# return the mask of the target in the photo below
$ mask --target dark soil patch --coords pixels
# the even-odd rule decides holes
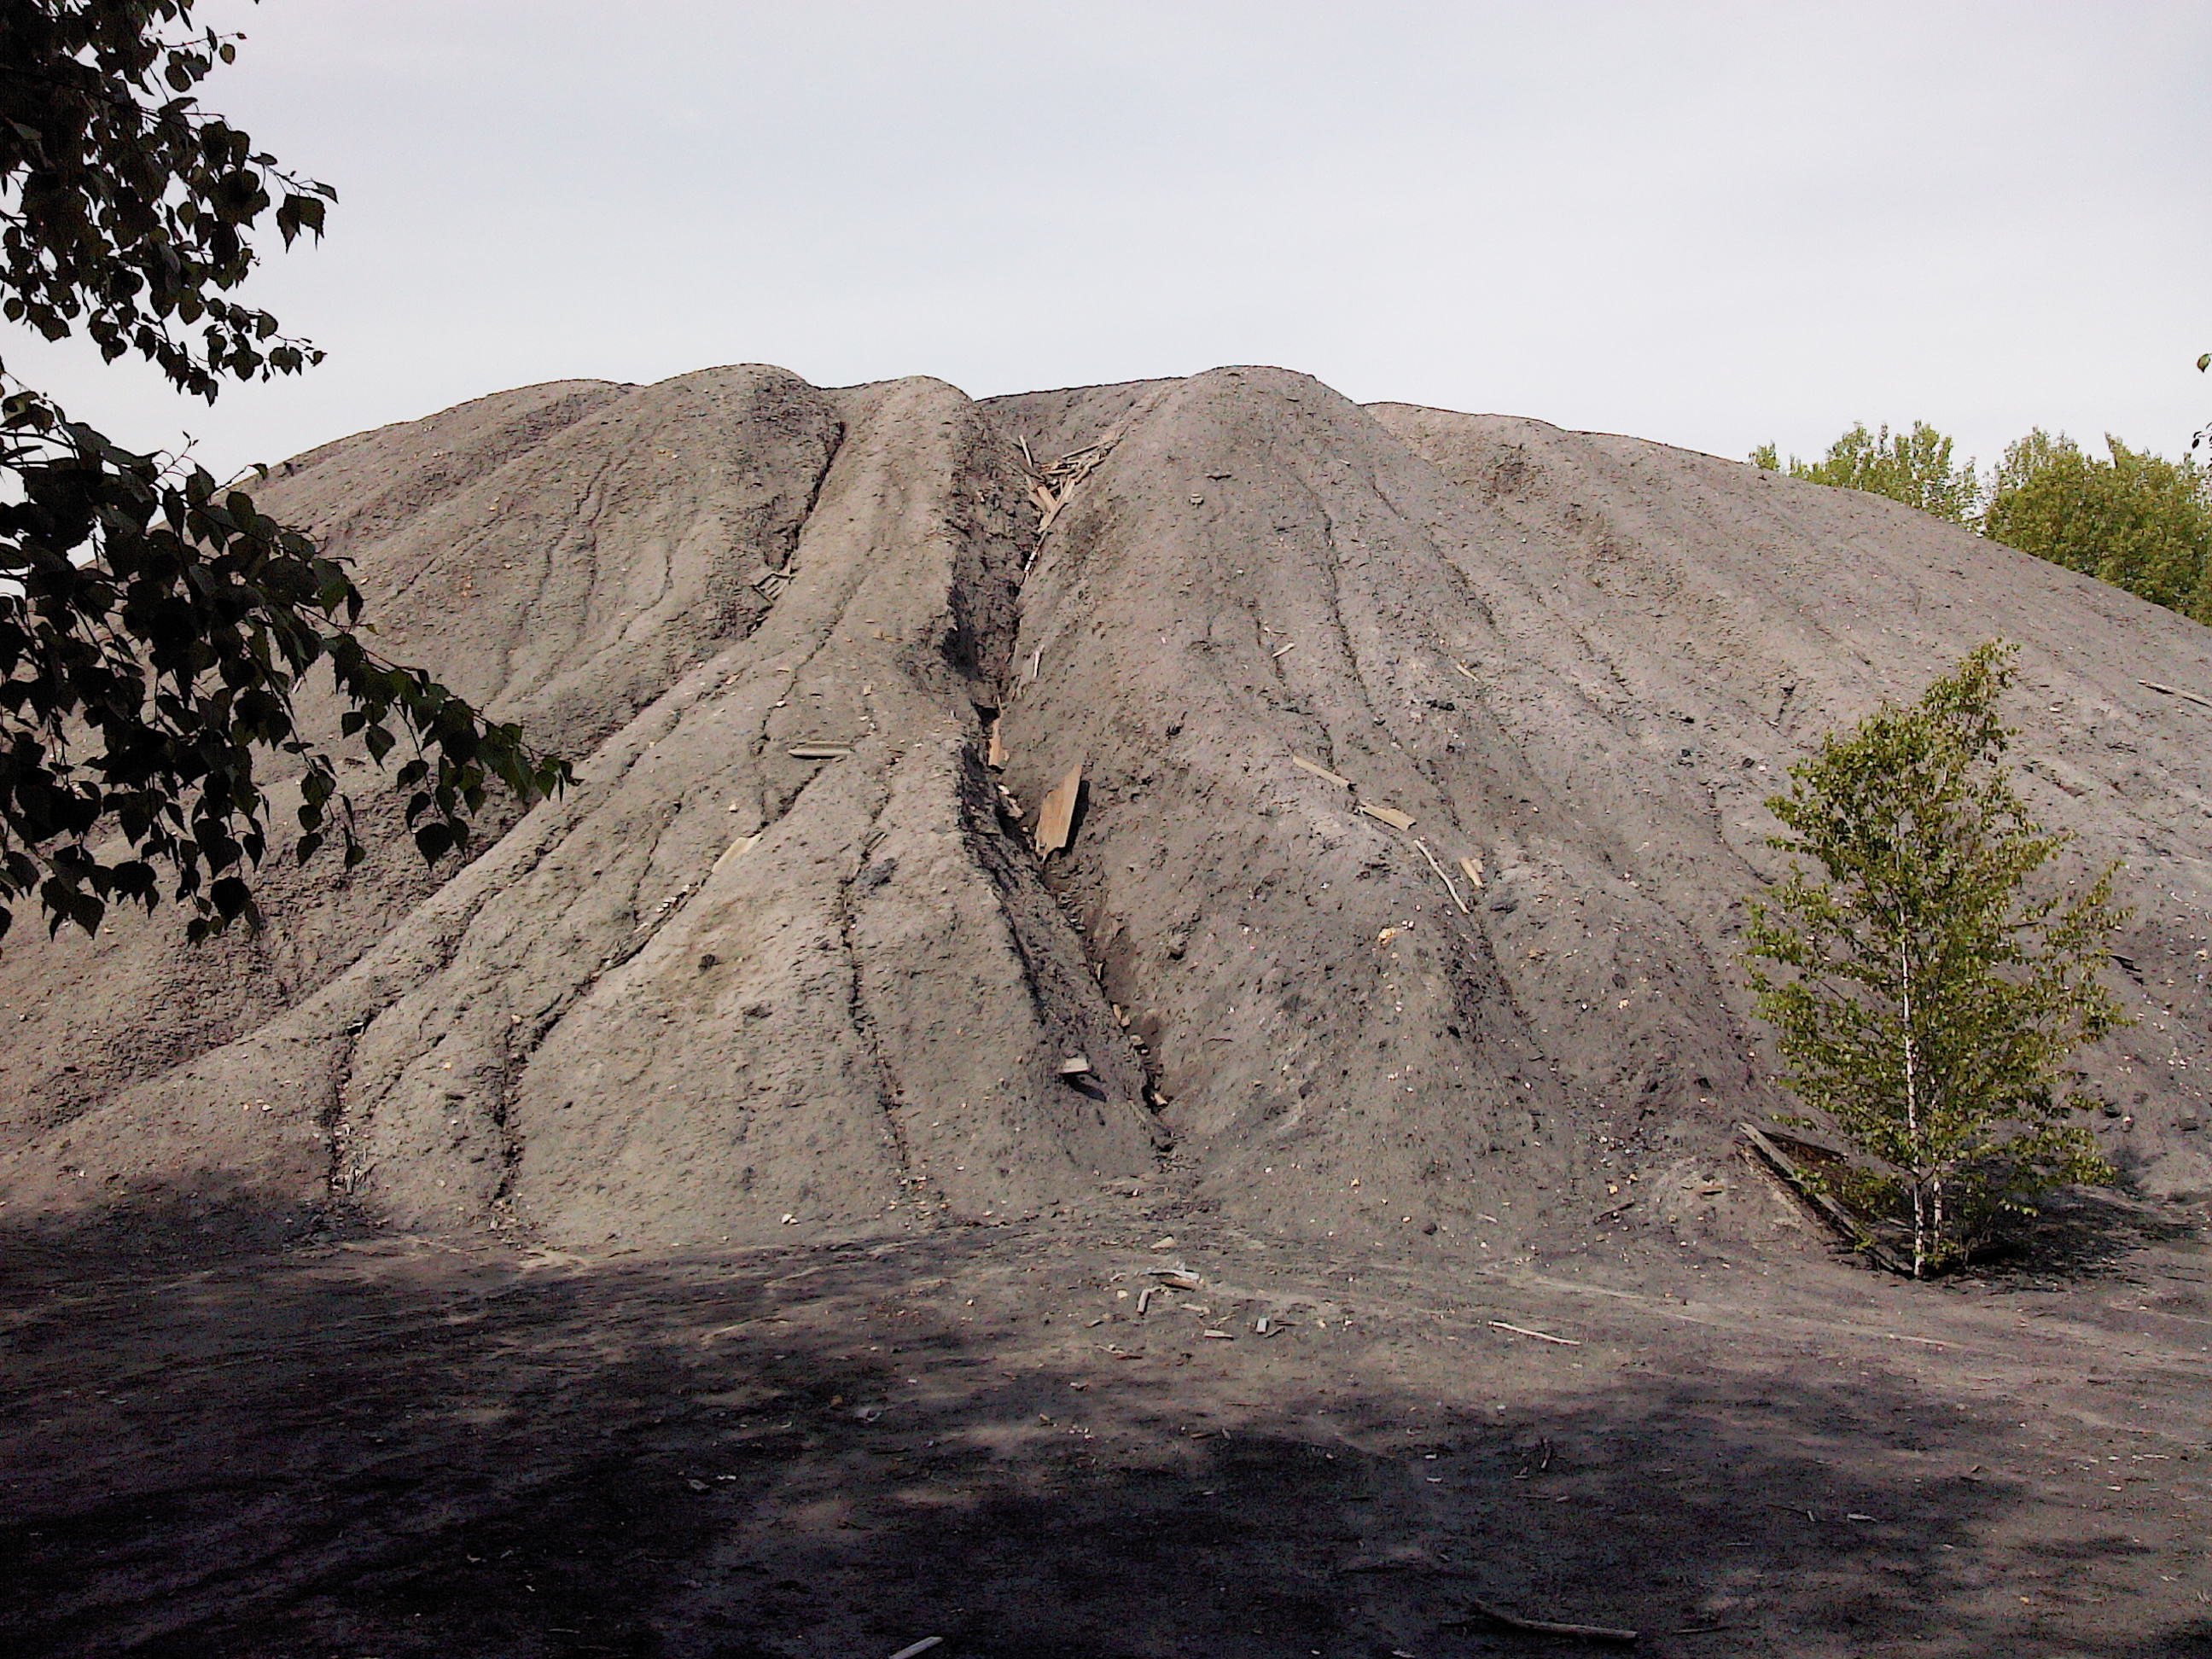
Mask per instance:
[[[2148,1246],[2112,1278],[2027,1297],[2001,1285],[1905,1287],[1850,1269],[1648,1271],[1634,1290],[1606,1275],[1456,1274],[1372,1259],[1318,1264],[1237,1235],[1183,1228],[1170,1250],[1135,1212],[1097,1233],[984,1229],[922,1242],[662,1259],[515,1255],[392,1240],[104,1275],[52,1250],[15,1249],[3,1284],[7,1366],[0,1398],[0,1619],[28,1656],[874,1656],[936,1634],[946,1656],[1453,1656],[1607,1650],[1502,1631],[1468,1613],[1472,1598],[1538,1617],[1637,1627],[1652,1655],[2173,1656],[2212,1650],[2204,1573],[2206,1280],[2202,1255]],[[1204,1285],[1134,1303],[1164,1263],[1188,1265]]]

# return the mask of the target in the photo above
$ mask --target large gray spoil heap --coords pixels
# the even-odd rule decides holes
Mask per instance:
[[[330,857],[266,876],[267,932],[189,951],[170,913],[49,944],[21,925],[0,957],[0,1218],[58,1226],[142,1206],[283,1231],[341,1211],[415,1227],[503,1230],[562,1244],[659,1246],[866,1235],[1066,1210],[1139,1176],[1261,1232],[1503,1256],[1609,1239],[1770,1241],[1784,1212],[1723,1172],[1735,1124],[1781,1103],[1732,964],[1744,895],[1774,864],[1762,801],[1818,733],[1919,687],[1985,637],[2021,644],[2018,756],[2033,808],[2080,836],[2074,868],[2119,856],[2136,915],[2118,986],[2141,1021],[2087,1060],[2122,1114],[2102,1124],[2107,1150],[2154,1193],[2212,1186],[2203,1083],[2212,634],[2171,613],[1888,502],[1646,442],[1399,405],[1356,406],[1311,380],[1268,368],[983,401],[927,379],[831,391],[750,366],[636,387],[570,382],[502,394],[302,456],[264,499],[354,561],[390,655],[420,663],[579,764],[571,793],[487,831],[469,863],[425,872],[378,806],[379,854],[349,878]],[[1044,796],[1079,764],[1085,784],[1070,845],[1041,865],[1030,841]]]

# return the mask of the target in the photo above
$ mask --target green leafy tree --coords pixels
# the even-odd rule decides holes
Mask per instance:
[[[2106,437],[2109,459],[2086,453],[2072,439],[2038,429],[2008,447],[1994,472],[1982,528],[1993,539],[2108,582],[2204,622],[2212,622],[2212,495],[2206,475],[2192,460],[2171,461]]]
[[[2193,454],[2205,441],[2208,436],[2212,434],[2212,425],[2197,429],[2192,436],[2191,448]],[[2199,374],[2212,370],[2212,351],[2200,355],[2195,364]]]
[[[1972,518],[1980,496],[1976,469],[1972,460],[1953,465],[1954,440],[1917,420],[1907,432],[1893,435],[1886,424],[1872,434],[1860,422],[1832,443],[1823,459],[1808,464],[1792,455],[1784,465],[1771,443],[1755,448],[1749,458],[1755,465],[1811,482],[1875,493],[1956,523],[1966,524]]]
[[[2028,896],[2025,887],[2067,841],[2031,822],[2002,762],[2012,734],[1999,720],[1997,702],[2013,678],[2010,646],[1982,645],[1908,708],[1888,704],[1791,768],[1791,788],[1768,804],[1786,830],[1770,844],[1796,856],[1788,878],[1753,902],[1744,960],[1759,1015],[1776,1029],[1790,1087],[1811,1115],[1790,1121],[1836,1131],[1856,1157],[1819,1180],[1860,1215],[1905,1228],[1916,1277],[1956,1263],[2035,1193],[2113,1178],[2078,1115],[2100,1103],[2081,1091],[2067,1057],[2129,1021],[2100,978],[2110,936],[2126,919],[2112,897],[2117,864],[2080,892]]]
[[[532,751],[514,726],[493,723],[422,672],[382,660],[356,631],[362,601],[343,564],[185,459],[128,450],[9,377],[0,364],[0,933],[31,895],[50,922],[95,929],[113,902],[185,903],[195,939],[255,911],[248,876],[269,848],[269,805],[261,769],[276,763],[301,778],[297,856],[306,860],[334,833],[349,866],[363,855],[330,757],[297,732],[292,693],[312,668],[325,665],[346,707],[342,726],[379,760],[405,745],[395,778],[417,847],[430,860],[467,843],[468,823],[495,782],[527,802],[568,781],[566,764]],[[182,391],[212,399],[225,384],[299,372],[321,354],[233,295],[257,264],[254,235],[272,228],[283,242],[320,234],[331,187],[293,175],[193,95],[215,67],[234,59],[236,40],[194,26],[192,0],[0,0],[0,315],[51,340],[88,337],[106,359],[143,357]]]

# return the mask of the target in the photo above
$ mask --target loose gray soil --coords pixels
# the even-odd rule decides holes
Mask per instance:
[[[10,1254],[0,1417],[0,1615],[21,1655],[446,1659],[446,1656],[883,1659],[930,1635],[942,1659],[1577,1656],[1624,1649],[1500,1630],[1473,1609],[1638,1630],[1652,1659],[1838,1659],[1871,1654],[1966,1659],[2173,1659],[2212,1654],[2204,1382],[2212,1316],[2202,1243],[2137,1239],[2118,1270],[1918,1288],[1816,1257],[1778,1268],[1730,1255],[1570,1276],[1314,1252],[1139,1202],[1079,1227],[972,1227],[867,1245],[611,1258],[379,1240],[188,1269]],[[1138,1302],[1162,1264],[1192,1269],[1200,1285]]]
[[[506,393],[301,456],[264,498],[355,562],[386,646],[578,762],[564,799],[489,820],[470,857],[423,870],[366,763],[349,763],[374,856],[266,872],[267,931],[189,951],[168,915],[48,943],[19,927],[0,956],[0,1179],[9,1622],[38,1653],[885,1654],[933,1633],[957,1653],[1435,1655],[1572,1644],[1483,1623],[1470,1597],[1532,1617],[1638,1626],[1653,1653],[2142,1655],[2212,1651],[2199,1476],[2206,1431],[2207,968],[2212,968],[2212,633],[2168,612],[1887,502],[1635,440],[1343,398],[1269,368],[978,401],[926,379],[830,391],[751,366],[637,387],[572,382]],[[1733,967],[1747,893],[1776,869],[1763,802],[1810,744],[1999,635],[2021,646],[2015,758],[2034,811],[2075,836],[2067,879],[2119,858],[2133,919],[2113,980],[2139,1023],[2088,1058],[2124,1195],[2062,1206],[2019,1256],[1957,1286],[1905,1287],[1835,1260],[1820,1226],[1742,1155],[1735,1127],[1784,1103]],[[1041,860],[1031,838],[1048,793],[1081,768],[1068,845]],[[1180,1256],[1204,1282],[1133,1312],[1148,1266]]]

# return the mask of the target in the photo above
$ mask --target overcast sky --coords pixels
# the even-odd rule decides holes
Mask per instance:
[[[2212,6],[2154,0],[1513,3],[870,0],[205,0],[202,14],[250,37],[205,100],[341,195],[321,246],[271,258],[256,296],[331,356],[301,381],[233,390],[212,410],[163,398],[149,376],[4,339],[8,366],[143,446],[188,429],[224,468],[523,383],[584,375],[641,382],[722,362],[771,361],[825,386],[927,373],[979,394],[1271,362],[1309,371],[1351,396],[1522,414],[1738,456],[1763,438],[1812,454],[1850,422],[1931,420],[1984,461],[2033,424],[2179,453],[2212,410],[2212,380],[2192,367],[2211,342]]]

